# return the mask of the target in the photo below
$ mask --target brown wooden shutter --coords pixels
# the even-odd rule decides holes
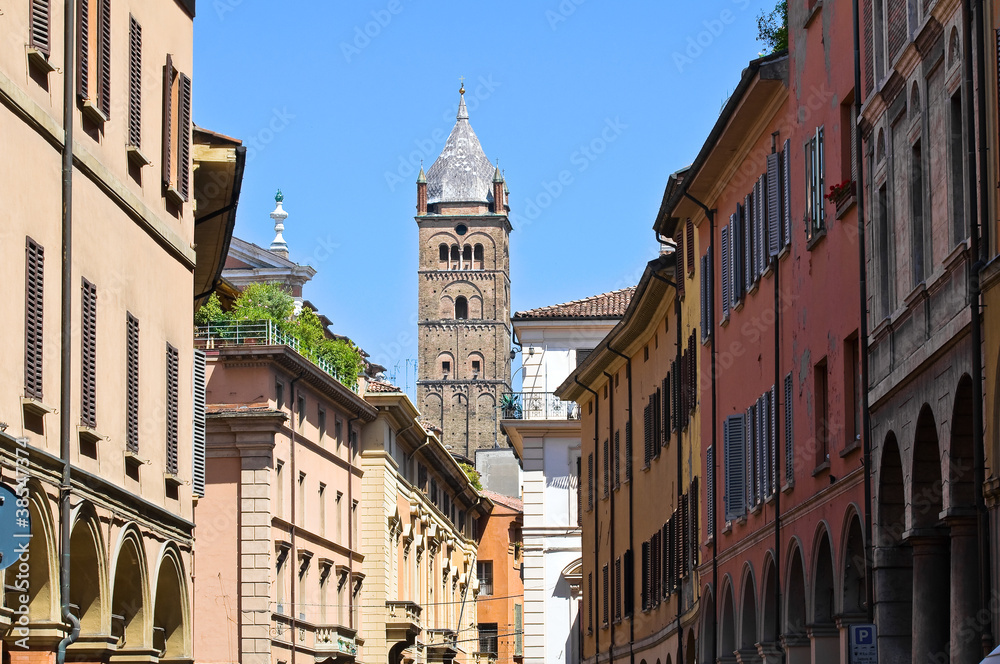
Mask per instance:
[[[141,98],[142,68],[141,64],[142,42],[141,26],[135,18],[130,15],[130,34],[129,39],[130,43],[129,60],[129,104],[128,108],[129,118],[129,144],[137,148],[141,148]]]
[[[105,117],[110,118],[111,112],[111,0],[99,0],[100,4],[99,41],[99,100],[99,107]]]
[[[692,331],[689,340],[689,410],[693,411],[697,404],[698,391],[697,384],[698,372],[696,344],[694,332]]]
[[[625,429],[625,441],[626,473],[626,481],[631,481],[632,477],[633,461],[633,446],[631,421],[627,421]]]
[[[89,26],[90,0],[79,0],[78,19],[78,37],[77,41],[78,47],[77,70],[78,94],[81,99],[89,99]]]
[[[715,467],[714,450],[714,445],[710,445],[706,451],[706,497],[704,503],[707,515],[707,534],[710,538],[713,535],[715,527],[715,513],[713,508],[714,502],[715,484],[714,465]]]
[[[44,249],[29,236],[26,241],[25,315],[25,396],[41,400],[43,393],[43,296]]]
[[[168,53],[164,68],[163,111],[162,169],[162,179],[165,187],[169,188],[172,184],[172,171],[173,145],[172,126],[174,121],[173,114],[173,85],[174,71],[172,63],[172,58]]]
[[[649,467],[653,454],[653,441],[652,420],[653,418],[651,402],[644,407],[644,466]]]
[[[82,283],[81,321],[81,424],[92,428],[96,428],[96,333],[97,299],[96,286],[83,278]]]
[[[178,433],[179,361],[178,350],[167,343],[166,361],[166,472],[177,475],[178,469]]]
[[[588,572],[587,583],[587,605],[588,627],[588,631],[593,631],[593,585],[592,572]]]
[[[588,510],[593,509],[594,503],[594,465],[593,452],[588,455],[587,469],[588,471]]]
[[[133,453],[137,453],[139,448],[139,322],[130,312],[127,316],[127,402],[126,406],[127,434],[126,440],[128,449]]]
[[[650,567],[649,563],[650,555],[650,541],[643,541],[641,549],[642,561],[642,585],[641,606],[643,610],[647,610],[650,606],[649,598],[650,578]]]
[[[602,624],[606,626],[609,622],[609,568],[606,563],[602,568]]]
[[[670,442],[671,434],[671,401],[670,397],[671,391],[671,378],[669,373],[662,381],[660,394],[661,398],[660,404],[662,421],[661,424],[661,444],[665,445]]]
[[[577,525],[581,527],[583,518],[582,515],[583,511],[582,500],[582,467],[581,469],[582,462],[581,458],[577,457],[576,462],[577,496]]]
[[[610,464],[609,443],[608,439],[605,439],[603,445],[603,497],[606,498],[609,496],[610,477]]]
[[[29,33],[29,45],[45,55],[46,59],[50,54],[50,0],[31,0],[30,32]]]
[[[184,201],[189,201],[189,189],[191,153],[191,79],[184,74],[180,74],[179,87],[180,97],[179,101],[178,154],[178,190]]]
[[[615,489],[619,488],[621,483],[620,472],[620,431],[616,430],[614,434],[614,443],[613,448],[614,457],[613,461],[614,473],[614,485]]]
[[[653,431],[654,435],[653,442],[653,456],[658,458],[663,441],[662,421],[661,400],[661,393],[658,388],[655,392],[650,395],[650,402],[652,406],[653,420]]]
[[[782,220],[780,164],[780,156],[777,152],[767,155],[767,172],[766,176],[767,196],[767,231],[769,256],[777,256],[783,246],[782,239]]]
[[[693,274],[695,269],[694,230],[693,222],[689,219],[687,219],[685,233],[686,231],[686,259],[687,267],[686,267],[688,274]]]
[[[675,280],[677,284],[677,294],[679,298],[683,299],[685,292],[686,271],[684,266],[685,262],[684,231],[677,234],[677,246],[675,252]]]
[[[698,566],[698,558],[700,534],[699,527],[699,504],[697,499],[699,495],[698,490],[698,476],[693,478],[688,492],[690,505],[691,518],[691,560],[693,569]]]

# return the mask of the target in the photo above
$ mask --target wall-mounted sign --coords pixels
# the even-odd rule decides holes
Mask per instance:
[[[19,498],[15,490],[5,484],[0,483],[0,570],[6,569],[18,561],[19,557],[28,558],[28,545],[31,535],[31,522],[26,491],[23,497]]]
[[[851,625],[849,629],[849,644],[850,664],[878,664],[877,637],[875,624],[863,624],[861,625]]]

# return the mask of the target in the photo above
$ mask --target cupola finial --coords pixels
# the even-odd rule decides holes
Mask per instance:
[[[276,207],[270,216],[274,222],[274,227],[276,235],[269,248],[271,252],[278,254],[286,258],[288,257],[288,247],[283,237],[284,223],[288,216],[287,212],[283,210],[283,201],[284,197],[279,188],[275,196]]]

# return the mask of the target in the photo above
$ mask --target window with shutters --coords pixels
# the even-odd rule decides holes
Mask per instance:
[[[96,286],[87,280],[82,278],[81,325],[81,423],[85,426],[96,429],[96,357],[97,299]]]
[[[670,442],[671,436],[671,403],[670,399],[671,389],[671,377],[669,373],[662,381],[661,388],[658,401],[660,405],[661,421],[660,427],[661,435],[661,445],[666,445]]]
[[[43,322],[44,248],[29,237],[26,240],[25,279],[25,322],[24,381],[26,397],[42,400],[43,395]]]
[[[715,529],[715,470],[714,445],[707,447],[706,454],[706,498],[704,504],[706,508],[707,520],[707,533],[709,538],[714,537]]]
[[[805,143],[804,154],[806,193],[805,220],[807,240],[811,240],[825,229],[824,180],[824,148],[823,144],[824,128],[818,126],[812,138]]]
[[[691,534],[690,540],[691,544],[691,560],[692,568],[697,568],[699,561],[698,559],[700,530],[699,527],[699,504],[697,500],[699,493],[698,477],[697,476],[692,479],[688,494],[690,502],[690,516],[691,526],[690,530]]]
[[[126,441],[128,450],[134,453],[138,453],[139,445],[139,320],[129,312],[127,319],[127,397],[126,411],[127,431]]]
[[[792,399],[793,391],[792,374],[790,373],[784,377],[784,435],[785,455],[784,462],[785,480],[786,484],[790,486],[794,484],[794,456],[793,433],[793,422]]]
[[[51,53],[51,14],[50,0],[30,0],[30,21],[28,39],[29,55],[37,55],[32,61],[43,66],[48,70],[52,69],[52,65],[47,65],[47,60]]]
[[[782,225],[783,247],[789,247],[791,243],[792,227],[791,202],[791,148],[790,139],[786,139],[781,155],[782,204]]]
[[[643,413],[644,421],[644,468],[649,468],[653,455],[653,437],[652,422],[653,418],[652,411],[652,403],[645,405]]]
[[[498,635],[499,637],[498,623],[478,623],[478,652],[486,654],[498,655]]]
[[[582,526],[582,489],[581,485],[582,475],[582,460],[580,457],[576,457],[576,474],[577,512],[576,521],[578,526]]]
[[[744,483],[744,417],[740,415],[733,415],[726,418],[724,425],[724,447],[725,517],[728,522],[742,517],[746,511],[746,507]]]
[[[642,567],[641,578],[642,583],[641,590],[641,608],[644,612],[650,608],[649,590],[650,578],[650,541],[644,541],[641,546],[641,563]]]
[[[754,268],[755,264],[754,257],[754,232],[755,216],[753,213],[753,193],[745,195],[743,211],[743,230],[744,240],[742,248],[742,258],[744,277],[745,290],[749,292],[753,289],[756,279]]]
[[[190,179],[191,143],[191,79],[174,68],[172,58],[168,54],[164,70],[163,151],[162,149],[163,169],[162,178],[166,196],[176,204],[180,204],[188,200]]]
[[[619,557],[615,559],[614,570],[614,619],[615,623],[621,622],[622,618],[622,559]]]
[[[768,435],[768,455],[767,459],[768,467],[768,495],[771,496],[777,491],[777,472],[776,463],[777,455],[778,411],[777,388],[776,384],[772,386],[768,394],[769,412],[768,418],[769,422]]]
[[[602,627],[607,628],[609,624],[609,568],[606,563],[602,568]]]
[[[177,349],[168,344],[166,354],[166,472],[173,475],[177,475],[178,469],[178,408],[179,386],[179,355]]]
[[[140,152],[142,144],[142,30],[141,26],[134,16],[129,15],[129,67],[128,130],[128,151],[129,157],[143,165],[148,165],[148,161]]]
[[[621,484],[620,469],[620,432],[616,430],[614,434],[613,466],[614,468],[614,485],[615,491],[619,489]]]
[[[111,0],[78,0],[78,27],[77,88],[83,111],[92,122],[105,123],[111,116]]]
[[[679,375],[678,364],[676,360],[672,360],[670,366],[670,370],[668,377],[670,380],[670,408],[672,420],[671,425],[673,430],[681,431],[680,420]]]
[[[650,395],[649,400],[652,407],[652,425],[653,431],[652,448],[653,458],[658,458],[663,439],[662,424],[661,401],[661,394],[659,388],[655,392]]]
[[[626,470],[626,481],[631,481],[632,477],[633,463],[633,451],[632,430],[631,421],[627,421],[625,429],[625,448]]]
[[[744,437],[745,445],[746,472],[746,483],[745,488],[746,502],[747,506],[756,506],[758,502],[759,472],[759,461],[757,427],[757,415],[759,408],[759,399],[748,408],[745,415],[746,428]]]
[[[623,612],[626,617],[633,615],[634,607],[634,567],[633,554],[631,549],[627,549],[624,554],[623,565],[623,583],[624,587],[623,592]]]
[[[684,237],[685,233],[682,228],[676,235],[676,248],[674,253],[675,259],[675,274],[678,275],[676,279],[677,283],[677,297],[683,301],[685,293],[685,285],[687,274],[685,267],[685,248]]]
[[[814,428],[816,456],[815,463],[817,468],[829,461],[828,439],[829,435],[828,418],[828,375],[826,358],[823,358],[814,368]]]
[[[782,235],[781,212],[782,208],[781,201],[780,154],[776,152],[767,155],[766,162],[766,189],[767,193],[766,208],[767,229],[766,231],[768,251],[766,262],[770,264],[770,259],[776,257],[784,246]]]
[[[594,465],[593,452],[588,455],[587,465],[588,479],[588,511],[592,510],[594,505]]]
[[[204,497],[205,493],[206,471],[206,356],[203,350],[195,349],[193,360],[193,442],[192,475],[192,492],[195,496]]]
[[[742,301],[744,292],[743,248],[744,238],[744,207],[738,203],[736,211],[733,215],[729,236],[729,258],[730,264],[729,268],[730,282],[730,308],[738,307]]]
[[[603,443],[603,498],[608,500],[610,493],[610,465],[609,442],[606,438]]]
[[[702,343],[706,343],[710,338],[712,333],[713,319],[711,310],[712,296],[711,290],[712,286],[712,266],[710,253],[707,253],[701,257],[700,273],[701,277],[701,335]]]
[[[720,325],[728,322],[729,318],[731,291],[730,268],[730,229],[735,226],[735,219],[732,215],[730,224],[722,227],[721,232],[721,250],[720,254],[721,270],[721,309],[722,315],[720,321]]]
[[[859,341],[856,331],[844,343],[845,371],[844,383],[845,393],[845,420],[844,427],[846,434],[845,447],[850,448],[861,444],[861,417],[862,399],[860,390]]]
[[[693,276],[695,269],[694,225],[691,219],[687,219],[685,229],[686,270],[688,275]]]

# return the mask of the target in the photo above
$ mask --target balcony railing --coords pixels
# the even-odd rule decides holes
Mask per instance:
[[[296,338],[280,329],[274,321],[263,320],[261,321],[237,321],[207,324],[195,327],[194,340],[196,348],[209,349],[226,347],[265,346],[281,345],[289,347],[302,355],[318,368],[354,392],[358,391],[357,377],[349,377],[340,375],[331,363],[318,356],[310,349],[304,349]]]
[[[411,601],[391,601],[386,601],[386,605],[389,615],[389,622],[405,621],[420,626],[422,607],[418,604]]]
[[[341,653],[349,655],[357,655],[358,649],[353,631],[340,626],[317,626],[315,633],[315,650],[322,652],[330,652]]]
[[[581,417],[578,405],[574,402],[561,400],[554,393],[536,392],[513,392],[502,395],[501,402],[502,418],[520,420],[577,420]]]

